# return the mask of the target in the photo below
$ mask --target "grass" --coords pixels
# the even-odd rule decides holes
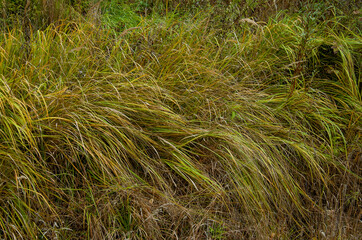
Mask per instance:
[[[202,13],[192,17],[171,11],[164,15],[153,14],[145,19],[128,12],[133,18],[122,26],[112,26],[112,19],[119,15],[105,14],[105,28],[100,28],[95,22],[77,21],[59,21],[43,30],[32,30],[28,42],[22,29],[16,27],[2,32],[0,39],[0,237],[7,239],[359,239],[361,224],[361,145],[360,34],[342,24],[344,20],[337,17],[309,23],[299,14],[279,14],[264,22],[256,22],[250,18],[244,18],[233,28],[221,29]]]

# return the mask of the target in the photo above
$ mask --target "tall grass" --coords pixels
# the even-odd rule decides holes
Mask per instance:
[[[360,238],[361,170],[361,101],[359,60],[361,36],[339,24],[338,19],[316,24],[311,30],[299,16],[278,16],[264,23],[243,18],[237,27],[227,32],[210,27],[210,20],[201,14],[186,19],[169,12],[166,16],[141,20],[138,25],[118,33],[91,23],[61,22],[31,33],[29,42],[24,41],[24,32],[16,28],[1,34],[0,47],[0,237],[7,239],[277,239],[356,239]],[[344,29],[341,35],[336,29]]]

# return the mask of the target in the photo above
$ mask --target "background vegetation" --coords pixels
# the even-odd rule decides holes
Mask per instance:
[[[361,7],[357,1],[311,1],[173,0],[123,1],[119,0],[87,1],[68,0],[56,1],[1,0],[0,77],[0,238],[5,239],[361,239],[361,130]]]

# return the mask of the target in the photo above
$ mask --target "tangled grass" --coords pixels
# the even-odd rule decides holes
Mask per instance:
[[[119,34],[84,23],[65,23],[32,33],[28,42],[20,29],[13,29],[0,36],[0,238],[9,239],[359,239],[361,226],[361,100],[360,79],[361,37],[335,21],[323,22],[310,29],[306,28],[301,18],[293,16],[278,16],[265,23],[257,23],[250,19],[242,19],[236,28],[227,32],[210,27],[209,19],[201,15],[186,19],[171,15],[141,21],[137,27],[128,29]]]

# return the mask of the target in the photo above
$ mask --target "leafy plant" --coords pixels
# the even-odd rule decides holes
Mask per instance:
[[[137,26],[140,22],[141,21],[141,17],[134,12],[128,4],[124,4],[123,1],[115,0],[111,0],[113,1],[104,2],[104,3],[102,7],[102,24],[103,24],[108,28],[112,29],[118,32],[122,31],[125,29]]]

